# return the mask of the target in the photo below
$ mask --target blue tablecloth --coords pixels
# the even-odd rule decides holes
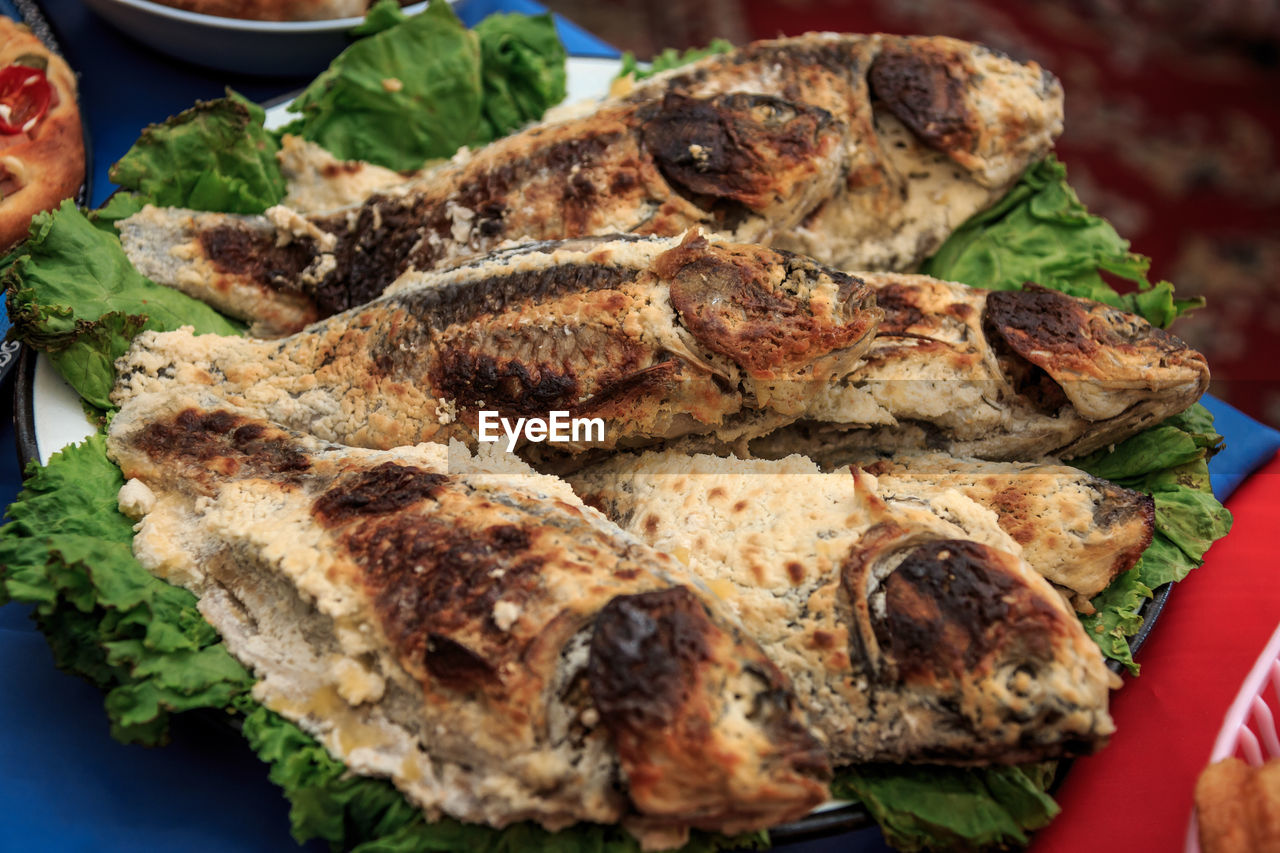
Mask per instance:
[[[172,744],[161,750],[119,745],[109,737],[100,692],[79,679],[56,671],[44,639],[34,629],[23,607],[0,607],[0,670],[7,688],[0,702],[0,799],[6,816],[0,828],[0,851],[191,851],[205,853],[294,850],[288,831],[287,804],[265,775],[265,768],[236,737],[195,717],[176,719]],[[260,102],[299,88],[306,79],[254,79],[210,72],[155,53],[111,29],[76,0],[43,0],[44,8],[72,65],[82,73],[82,103],[93,143],[94,201],[99,202],[111,192],[106,170],[130,145],[142,127],[183,109],[197,99],[218,97],[226,84]],[[1214,461],[1215,490],[1223,497],[1280,445],[1280,436],[1224,405],[1211,401],[1229,450]],[[0,388],[0,506],[8,506],[19,487],[11,421],[11,393]],[[794,846],[796,851],[885,851],[875,829]],[[573,55],[616,56],[611,47],[563,20],[559,32]],[[470,24],[492,11],[542,11],[530,0],[470,0],[459,11]]]

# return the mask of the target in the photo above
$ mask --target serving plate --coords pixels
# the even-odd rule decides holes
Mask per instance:
[[[350,43],[349,31],[363,21],[362,16],[316,21],[283,22],[228,18],[186,11],[147,0],[85,0],[86,5],[117,28],[151,48],[183,60],[219,70],[249,74],[276,75],[304,75],[320,71]],[[406,13],[412,15],[426,9],[427,1],[403,7]],[[449,0],[453,5],[461,0]]]
[[[87,421],[77,395],[58,374],[49,361],[29,350],[24,350],[18,378],[15,417],[20,456],[25,466],[31,459],[46,464],[50,456],[63,446],[83,440],[95,430]],[[868,812],[859,805],[833,800],[801,820],[771,829],[774,845],[802,845],[806,840],[843,833],[872,826],[873,822]],[[601,96],[621,66],[618,60],[572,57],[568,60],[567,103]],[[1135,653],[1142,646],[1166,603],[1172,586],[1165,585],[1143,606],[1144,625],[1130,643]],[[849,852],[885,850],[877,832],[872,830],[843,840],[840,848]],[[278,127],[290,120],[286,101],[268,106],[266,123],[268,127]],[[1059,774],[1060,781],[1070,762],[1062,762]],[[90,2],[118,2],[122,0],[86,0]],[[1111,661],[1112,668],[1118,672],[1120,665]]]

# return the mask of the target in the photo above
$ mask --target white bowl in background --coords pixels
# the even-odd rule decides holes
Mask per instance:
[[[350,43],[348,32],[363,21],[362,17],[293,22],[264,21],[223,17],[190,12],[146,0],[84,0],[90,8],[126,34],[156,50],[190,62],[224,71],[262,75],[300,75],[317,73]],[[426,8],[426,1],[403,7],[406,14],[415,14]]]

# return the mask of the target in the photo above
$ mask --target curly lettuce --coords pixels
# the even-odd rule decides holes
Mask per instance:
[[[114,361],[126,352],[133,337],[142,330],[172,330],[188,324],[198,333],[239,334],[243,327],[201,302],[175,290],[155,284],[137,272],[129,262],[113,232],[96,227],[71,201],[65,201],[58,209],[36,215],[32,222],[31,235],[4,271],[0,282],[7,291],[7,307],[17,338],[48,355],[55,367],[89,405],[103,411],[113,408],[108,396],[115,382]]]

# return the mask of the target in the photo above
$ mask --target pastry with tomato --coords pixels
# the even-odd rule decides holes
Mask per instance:
[[[25,238],[31,218],[37,213],[57,206],[63,199],[74,196],[83,182],[85,169],[84,141],[76,96],[76,79],[68,66],[25,27],[0,16],[0,251]]]

